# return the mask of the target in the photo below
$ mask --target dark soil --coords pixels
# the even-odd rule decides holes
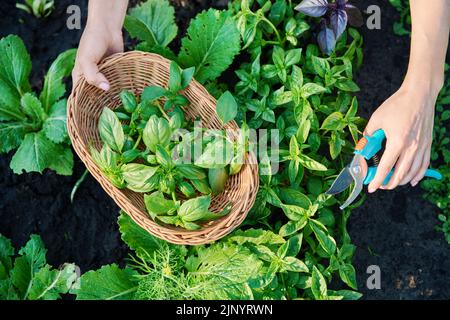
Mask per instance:
[[[422,198],[421,188],[401,187],[394,191],[380,191],[368,197],[363,206],[353,211],[349,224],[349,232],[357,248],[354,263],[358,273],[359,289],[366,299],[442,299],[449,298],[450,267],[449,248],[440,232],[435,231],[438,210]],[[73,177],[61,177],[48,170],[43,175],[35,174],[14,175],[9,168],[10,155],[0,157],[0,233],[12,239],[15,246],[22,246],[32,233],[41,235],[48,249],[48,261],[55,266],[65,262],[75,262],[84,271],[97,268],[105,264],[116,262],[123,263],[129,251],[121,240],[116,222],[119,209],[91,176],[87,178],[76,195],[74,203],[70,203],[70,193],[74,184],[84,171],[84,165],[76,158]],[[359,96],[361,115],[367,118],[379,104],[397,89],[401,82],[407,64],[409,41],[407,37],[399,38],[392,33],[392,25],[399,15],[384,1],[358,1],[358,6],[363,9],[372,4],[378,4],[382,9],[382,30],[370,30],[362,27],[365,43],[365,61],[356,79],[361,88]],[[9,34],[17,34],[22,37],[31,54],[33,62],[32,84],[35,89],[40,89],[45,72],[52,61],[63,50],[77,46],[82,31],[66,29],[66,7],[78,3],[85,22],[87,1],[63,0],[56,1],[57,8],[48,20],[38,20],[27,14],[15,9],[15,0],[0,2],[0,38]],[[174,0],[181,35],[185,32],[188,20],[196,12],[212,5],[221,7],[227,1],[194,1]],[[368,290],[365,285],[367,277],[366,270],[369,265],[378,265],[381,270],[381,290]]]

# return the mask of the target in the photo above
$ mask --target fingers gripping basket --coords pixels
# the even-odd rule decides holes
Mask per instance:
[[[171,226],[161,225],[152,220],[146,212],[143,195],[126,189],[119,189],[113,186],[103,174],[94,162],[89,152],[90,143],[99,150],[102,144],[98,131],[98,120],[103,107],[115,108],[120,105],[119,93],[125,89],[140,94],[145,87],[152,85],[167,86],[169,75],[169,61],[159,55],[135,51],[115,55],[107,59],[99,66],[100,70],[110,82],[110,88],[109,92],[104,92],[88,84],[84,79],[81,79],[69,98],[68,105],[68,130],[74,149],[89,171],[118,205],[139,225],[150,233],[169,242],[179,244],[197,245],[212,242],[228,234],[243,221],[254,203],[259,184],[257,163],[253,153],[248,153],[241,171],[228,179],[224,192],[212,199],[210,210],[214,212],[219,212],[228,204],[232,205],[231,213],[217,220],[207,223],[199,230],[191,231]],[[191,101],[189,106],[185,108],[185,115],[190,118],[200,117],[204,127],[215,129],[221,129],[222,125],[215,111],[216,101],[199,83],[193,80],[183,94]],[[234,121],[226,125],[226,129],[238,129]]]

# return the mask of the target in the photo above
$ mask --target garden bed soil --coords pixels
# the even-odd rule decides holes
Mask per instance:
[[[353,242],[357,247],[354,262],[358,277],[359,289],[366,299],[450,299],[450,258],[448,254],[449,247],[440,232],[436,231],[438,210],[422,198],[422,189],[405,186],[392,191],[380,191],[368,196],[363,205],[351,213],[348,229]],[[75,262],[83,272],[114,262],[123,263],[128,253],[127,247],[121,240],[116,221],[120,210],[92,177],[88,176],[81,186],[72,204],[69,197],[72,187],[85,170],[80,160],[76,157],[73,177],[57,176],[54,172],[46,171],[43,175],[37,174],[14,175],[8,167],[12,154],[0,156],[0,233],[11,239],[16,247],[22,246],[32,234],[40,234],[47,247],[49,262],[56,266],[66,262]],[[409,42],[407,37],[397,37],[392,32],[392,23],[398,19],[397,12],[384,1],[358,1],[358,6],[363,9],[372,3],[382,7],[382,30],[361,29],[364,36],[364,63],[356,78],[361,90],[359,97],[361,116],[368,118],[378,105],[398,88],[407,65]],[[67,30],[66,25],[66,7],[78,3],[83,15],[83,25],[86,17],[87,1],[61,0],[56,2],[57,8],[47,20],[39,20],[14,8],[15,1],[0,2],[0,37],[15,33],[22,37],[32,57],[33,67],[31,80],[34,88],[40,88],[46,71],[53,60],[61,51],[77,46],[82,30]],[[178,0],[172,1],[176,8],[180,34],[184,34],[189,18],[199,11],[212,5],[222,7],[226,1],[191,1]],[[381,272],[381,290],[370,290],[365,286],[368,275],[365,271],[369,265],[379,265]]]

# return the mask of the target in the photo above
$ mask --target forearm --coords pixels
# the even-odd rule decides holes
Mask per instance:
[[[87,26],[91,28],[104,28],[110,32],[115,33],[119,33],[121,32],[128,4],[128,0],[90,0],[88,10],[88,17]]]
[[[405,80],[405,84],[411,87],[415,90],[420,88],[437,95],[443,84],[444,80],[444,70],[446,53],[449,39],[450,19],[450,0],[410,0],[412,28],[410,58],[408,67],[408,71]]]

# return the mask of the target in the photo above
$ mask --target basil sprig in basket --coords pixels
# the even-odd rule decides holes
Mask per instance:
[[[93,176],[118,205],[124,211],[140,226],[155,236],[173,243],[195,245],[204,244],[217,240],[234,230],[245,218],[254,203],[259,184],[258,169],[254,153],[249,151],[244,130],[240,130],[234,120],[229,121],[226,109],[219,117],[216,111],[217,102],[199,83],[192,79],[193,69],[181,70],[177,65],[156,54],[135,51],[113,55],[98,67],[110,82],[110,90],[104,92],[90,85],[83,79],[79,81],[68,101],[68,130],[75,151]],[[202,154],[190,163],[185,163],[186,151],[192,149],[182,144],[194,139],[202,134]],[[231,157],[227,151],[219,158],[224,160],[223,164],[214,165],[214,152],[222,151],[226,147],[232,150]],[[178,129],[183,133],[176,140],[173,133]],[[201,127],[194,127],[194,120],[200,121]],[[231,99],[225,95],[224,100]]]

